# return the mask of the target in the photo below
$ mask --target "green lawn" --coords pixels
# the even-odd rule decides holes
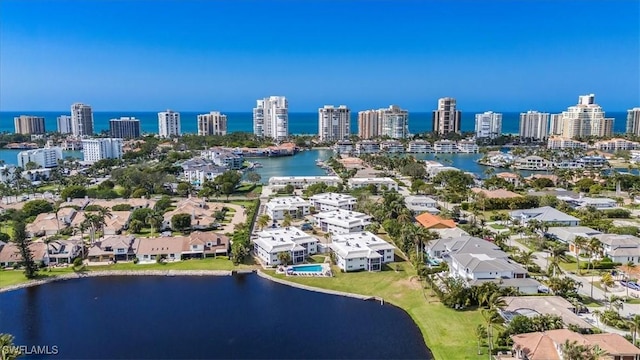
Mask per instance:
[[[508,228],[504,225],[498,224],[490,224],[492,225],[488,225],[492,228],[493,228],[497,230],[501,230],[506,229]]]
[[[0,232],[8,234],[12,239],[13,235],[13,221],[9,220],[2,222],[0,222]]]
[[[398,263],[400,271],[388,270],[377,273],[359,272],[347,274],[334,270],[335,278],[287,277],[283,275],[277,275],[272,271],[268,271],[270,275],[290,281],[315,287],[360,294],[381,297],[387,302],[402,308],[411,316],[421,330],[425,341],[436,359],[486,359],[486,349],[482,349],[485,355],[478,356],[474,330],[482,321],[480,312],[476,310],[470,311],[456,311],[446,307],[433,298],[429,296],[429,290],[422,290],[422,285],[417,279],[415,271],[406,261]],[[396,264],[392,264],[391,268],[395,268]]]
[[[248,259],[245,264],[234,266],[232,262],[226,257],[222,256],[216,258],[198,259],[186,260],[172,263],[160,264],[155,263],[149,264],[120,263],[111,265],[99,266],[85,266],[86,271],[123,270],[121,271],[132,270],[228,270],[251,269],[256,267],[252,259]],[[0,287],[4,287],[21,283],[28,281],[24,276],[22,270],[0,270]],[[71,266],[66,268],[52,268],[50,272],[45,268],[39,272],[39,278],[45,278],[51,276],[56,276],[75,272]]]

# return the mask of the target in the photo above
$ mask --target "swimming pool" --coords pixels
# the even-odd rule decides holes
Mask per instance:
[[[323,272],[323,268],[322,265],[318,264],[313,264],[315,265],[303,265],[291,266],[288,270],[295,272],[315,272],[319,273]]]

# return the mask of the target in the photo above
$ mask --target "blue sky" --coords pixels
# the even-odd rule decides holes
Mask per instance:
[[[579,94],[595,93],[597,102],[610,112],[640,106],[640,2],[635,0],[580,1],[576,0],[413,0],[277,0],[193,1],[189,0],[137,1],[1,0],[0,5],[0,110],[62,110],[78,100],[92,105],[95,110],[156,110],[168,108],[183,110],[251,111],[256,99],[271,95],[287,95],[291,111],[312,111],[325,104],[345,104],[356,110],[385,107],[393,103],[413,111],[429,111],[435,108],[438,97],[455,96],[462,111],[518,111],[532,109],[556,111],[576,103]]]

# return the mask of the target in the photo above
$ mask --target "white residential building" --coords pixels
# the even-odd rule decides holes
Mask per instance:
[[[502,132],[502,119],[503,115],[500,113],[496,113],[489,111],[484,113],[475,115],[475,128],[476,138],[488,138],[492,139],[496,138],[500,136]]]
[[[614,152],[624,150],[633,150],[640,149],[640,144],[626,139],[620,138],[612,138],[614,139],[600,141],[596,142],[593,146],[597,150],[609,152]]]
[[[568,149],[572,148],[579,149],[586,149],[589,144],[568,138],[556,136],[552,136],[548,138],[547,145],[548,149],[556,150],[559,149]]]
[[[549,169],[553,167],[553,163],[539,156],[531,155],[526,157],[517,159],[515,162],[515,168],[521,170],[526,170],[537,171]]]
[[[226,148],[219,147],[215,147],[201,152],[201,156],[206,159],[213,161],[214,164],[221,167],[225,167],[231,170],[238,170],[243,168],[244,162],[244,157]]]
[[[57,132],[61,134],[69,134],[73,133],[72,117],[68,115],[61,115],[57,117]]]
[[[403,144],[402,143],[398,141],[393,140],[391,141],[384,141],[380,143],[380,148],[387,153],[403,153],[405,152],[405,148]]]
[[[158,113],[158,120],[159,136],[163,138],[178,137],[182,135],[181,128],[181,124],[180,113],[169,109],[165,111]]]
[[[309,198],[311,204],[317,211],[322,212],[340,209],[349,211],[353,210],[357,202],[356,198],[350,195],[337,193],[323,193],[314,195]]]
[[[627,112],[626,133],[635,135],[640,137],[640,107],[636,107],[628,110]]]
[[[285,214],[289,214],[293,219],[299,219],[310,214],[311,203],[298,196],[290,196],[288,197],[277,197],[270,199],[266,206],[266,213],[272,220],[284,220]]]
[[[123,152],[123,143],[122,139],[116,138],[98,138],[96,139],[83,139],[82,141],[84,161],[88,163],[93,163],[105,159],[118,159],[122,158]]]
[[[216,111],[212,111],[208,114],[201,114],[197,116],[198,134],[199,136],[216,135],[227,135],[227,116]]]
[[[393,139],[401,139],[409,137],[408,123],[409,119],[409,114],[407,110],[402,109],[398,106],[394,105],[390,105],[388,109],[383,109],[377,110],[380,114],[381,123],[380,136],[386,136]]]
[[[358,142],[356,145],[356,153],[360,155],[363,154],[375,154],[380,152],[380,143],[376,141],[370,140],[365,140]]]
[[[385,263],[394,262],[394,247],[379,237],[369,232],[355,233],[334,235],[329,246],[335,255],[336,265],[345,272],[364,270],[367,271],[380,271]]]
[[[548,206],[538,208],[518,210],[513,211],[509,214],[511,218],[519,220],[525,226],[530,220],[534,219],[541,223],[559,226],[578,226],[581,220],[579,219]]]
[[[343,105],[341,105],[337,108],[331,105],[326,105],[322,108],[319,108],[318,113],[319,113],[318,134],[320,141],[324,142],[348,139],[350,135],[350,118],[351,114],[350,109]]]
[[[89,136],[93,135],[94,131],[94,122],[92,109],[90,105],[79,103],[75,103],[71,105],[72,129],[73,135],[77,137]]]
[[[336,186],[342,182],[341,178],[337,176],[280,176],[276,177],[271,177],[269,180],[269,185],[275,189],[285,188],[287,185],[291,185],[298,189],[306,189],[308,186],[319,183],[324,183],[328,186]]]
[[[479,147],[474,140],[459,140],[456,145],[459,153],[476,153],[479,151]]]
[[[407,152],[410,153],[429,153],[433,152],[432,146],[430,145],[432,144],[427,141],[423,140],[417,140],[409,142]]]
[[[532,110],[520,114],[520,127],[519,134],[520,138],[540,141],[548,138],[549,134],[549,113],[541,113],[537,111],[530,111]]]
[[[22,151],[18,153],[18,166],[25,169],[27,163],[32,162],[43,168],[52,168],[58,166],[58,160],[62,160],[62,149],[59,147],[52,147],[48,148],[44,148],[29,150]]]
[[[326,212],[319,213],[314,216],[316,224],[323,232],[333,234],[331,235],[359,232],[364,231],[364,228],[371,223],[371,216],[358,212],[339,209]]]
[[[556,136],[558,136],[562,135],[564,125],[564,121],[563,114],[561,113],[559,114],[551,114],[550,117],[549,135]]]
[[[283,96],[272,96],[257,101],[257,106],[253,110],[253,126],[255,135],[261,137],[269,137],[277,141],[281,141],[288,138],[288,100]]]
[[[379,192],[384,187],[388,190],[393,190],[398,191],[398,184],[393,179],[386,177],[381,178],[351,178],[348,180],[348,184],[351,189],[356,189],[362,187],[366,187],[370,185],[375,185]]]
[[[451,140],[439,140],[434,142],[433,148],[435,153],[457,153],[458,151],[458,147],[456,142]]]
[[[630,235],[604,234],[596,236],[601,243],[604,255],[610,258],[614,262],[625,264],[630,262],[636,264],[640,264],[640,238]]]
[[[415,215],[421,214],[425,212],[428,212],[432,214],[436,214],[440,212],[437,207],[437,201],[427,196],[421,195],[413,195],[405,197],[405,203],[408,209]]]
[[[562,113],[562,121],[563,125],[562,136],[569,138],[593,136],[611,136],[613,131],[613,118],[606,118],[605,113],[601,107],[595,103],[595,94],[583,95],[579,97],[578,104],[574,106],[570,106],[567,110]]]
[[[257,234],[257,238],[253,240],[254,248],[254,254],[259,257],[264,264],[270,266],[275,266],[280,264],[278,257],[279,253],[285,252],[289,253],[291,260],[293,264],[304,262],[307,257],[316,253],[318,240],[295,227],[268,229],[261,231]]]
[[[348,154],[355,150],[354,144],[350,141],[348,140],[344,140],[342,141],[338,141],[334,144],[333,148],[334,152],[338,153],[339,154]]]

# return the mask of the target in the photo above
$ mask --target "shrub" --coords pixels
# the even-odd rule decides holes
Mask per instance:
[[[118,205],[114,205],[112,208],[113,211],[129,211],[132,209],[131,205],[127,204],[116,204]]]
[[[83,265],[83,259],[79,257],[78,257],[73,260],[73,267],[78,268],[82,267]]]

